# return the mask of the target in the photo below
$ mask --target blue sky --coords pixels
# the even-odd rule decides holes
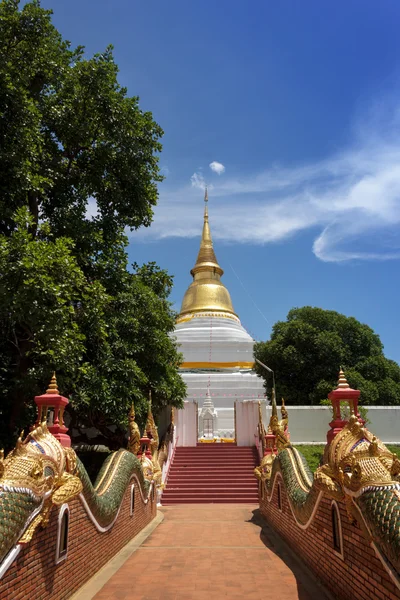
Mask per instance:
[[[91,55],[113,43],[121,81],[132,95],[139,95],[142,110],[150,110],[165,132],[160,164],[167,179],[160,185],[160,200],[152,227],[130,235],[130,258],[139,262],[154,260],[176,276],[172,299],[178,308],[191,279],[189,272],[195,261],[202,224],[204,182],[209,185],[209,211],[215,249],[235,308],[243,324],[256,339],[268,339],[273,323],[284,318],[291,307],[310,305],[336,310],[368,324],[381,336],[387,356],[400,362],[399,275],[400,243],[400,116],[399,87],[400,65],[399,6],[398,0],[329,2],[311,1],[178,0],[158,1],[46,0],[42,6],[54,8],[54,24],[74,45],[83,44]]]

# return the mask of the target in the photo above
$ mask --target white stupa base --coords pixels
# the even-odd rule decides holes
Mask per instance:
[[[184,358],[180,373],[187,387],[186,403],[191,404],[190,413],[185,411],[185,426],[182,426],[182,446],[193,442],[193,423],[188,421],[197,414],[197,423],[194,427],[198,429],[198,438],[209,439],[236,439],[240,445],[254,445],[254,435],[258,419],[258,401],[262,402],[265,411],[266,398],[263,380],[252,369],[254,362],[253,351],[254,341],[242,326],[239,319],[235,316],[204,311],[186,316],[178,322],[174,334]],[[186,434],[190,429],[191,435]]]

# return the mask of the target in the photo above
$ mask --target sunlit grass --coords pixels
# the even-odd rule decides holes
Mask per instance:
[[[306,459],[312,472],[316,470],[320,464],[320,461],[323,455],[325,445],[294,445],[294,447],[302,453]],[[400,459],[400,446],[394,445],[387,445],[387,447],[391,452],[396,454]]]

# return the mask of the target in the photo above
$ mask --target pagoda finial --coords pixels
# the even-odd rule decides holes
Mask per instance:
[[[204,208],[204,221],[207,222],[208,222],[208,189],[206,185],[205,189],[204,200],[205,205]],[[203,229],[203,233],[204,235],[204,231]]]
[[[343,370],[341,366],[339,373],[338,388],[336,389],[349,389],[350,387],[348,383]]]
[[[46,394],[50,394],[59,395],[59,391],[58,389],[56,377],[56,373],[54,371],[48,389],[46,390]]]
[[[213,245],[209,223],[208,212],[208,190],[206,186],[204,200],[205,205],[204,212],[204,221],[202,234],[199,253],[194,267],[190,273],[194,276],[199,271],[205,271],[216,272],[220,275],[222,275],[223,271],[219,265],[215,255]]]
[[[186,292],[183,300],[179,318],[189,313],[206,311],[221,312],[235,315],[229,293],[221,281],[221,277],[224,272],[217,260],[214,250],[210,228],[208,212],[208,189],[206,186],[204,194],[204,218],[203,227],[199,250],[195,265],[190,272],[193,277],[193,281]]]

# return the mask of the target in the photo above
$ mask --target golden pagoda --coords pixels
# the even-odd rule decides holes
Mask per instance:
[[[208,208],[208,192],[206,188],[205,193],[204,221],[200,248],[195,265],[190,272],[193,278],[193,282],[191,283],[184,296],[178,321],[187,314],[203,311],[215,311],[235,315],[232,304],[229,292],[221,281],[221,277],[224,272],[217,260],[214,250],[209,223]]]
[[[208,210],[208,193],[206,189],[205,194],[204,219],[200,247],[195,265],[190,272],[193,279],[184,296],[174,334],[184,358],[180,368],[180,373],[187,386],[187,401],[197,403],[199,412],[199,429],[201,429],[203,403],[215,413],[213,421],[215,427],[214,436],[221,438],[234,438],[235,433],[234,403],[252,400],[256,402],[264,396],[263,382],[253,370],[254,361],[253,354],[254,341],[241,324],[239,317],[235,314],[229,292],[221,280],[223,271],[216,258],[211,235]],[[200,430],[199,438],[203,437]]]

